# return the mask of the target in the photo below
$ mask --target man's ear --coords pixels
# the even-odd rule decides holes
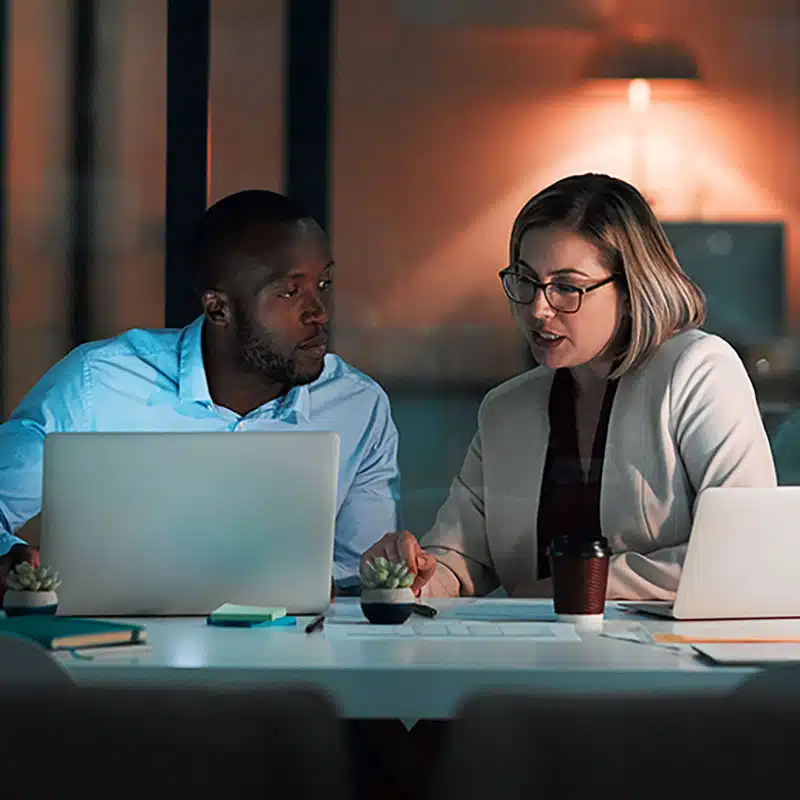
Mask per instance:
[[[213,290],[206,290],[202,296],[202,303],[205,317],[210,323],[224,327],[230,323],[231,319],[231,308],[229,298],[224,292]]]

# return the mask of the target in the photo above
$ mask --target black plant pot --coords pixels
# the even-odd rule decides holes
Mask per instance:
[[[411,615],[416,601],[411,590],[407,589],[370,589],[362,590],[361,599],[361,607],[365,617],[373,624],[392,625],[403,624]]]

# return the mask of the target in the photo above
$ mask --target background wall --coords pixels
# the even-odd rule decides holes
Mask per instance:
[[[418,24],[421,4],[396,2],[392,12],[370,0],[342,0],[339,4],[335,101],[333,229],[339,268],[337,346],[346,357],[385,379],[410,375],[431,379],[500,379],[518,370],[521,356],[496,274],[506,263],[508,234],[516,212],[529,197],[546,184],[571,172],[604,171],[641,183],[642,173],[635,174],[634,126],[624,86],[589,86],[581,83],[581,65],[597,36],[585,3],[565,3],[549,26],[546,13],[539,14],[539,27],[480,26],[468,24]],[[800,320],[799,117],[798,106],[800,7],[796,0],[675,0],[669,3],[646,0],[619,7],[623,18],[685,43],[696,55],[705,78],[701,86],[666,90],[656,85],[644,134],[646,158],[645,190],[664,219],[783,219],[789,236],[789,307],[794,325]],[[520,20],[528,3],[497,0],[491,18]],[[468,21],[483,18],[475,11],[460,16]]]
[[[211,39],[209,202],[244,188],[267,188],[280,191],[282,186],[283,158],[283,42],[283,2],[278,0],[212,0]]]
[[[116,0],[96,5],[98,15],[96,133],[97,183],[94,236],[96,269],[93,274],[92,338],[112,336],[131,327],[158,327],[164,323],[164,260],[163,227],[165,203],[166,110],[166,0]]]
[[[67,90],[64,73],[68,57],[66,31],[68,16],[68,0],[14,0],[10,4],[10,31],[8,133],[8,239],[6,243],[8,304],[6,408],[13,407],[41,373],[62,355],[67,332],[67,314],[64,302],[67,276],[68,141],[67,134]]]

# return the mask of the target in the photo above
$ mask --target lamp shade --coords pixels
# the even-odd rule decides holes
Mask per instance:
[[[584,67],[584,77],[588,79],[657,80],[700,80],[700,72],[693,54],[680,44],[667,40],[647,39],[643,40],[625,39],[612,39],[601,42],[591,53]]]

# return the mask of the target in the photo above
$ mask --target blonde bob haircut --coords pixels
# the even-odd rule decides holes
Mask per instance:
[[[510,265],[518,262],[523,236],[532,229],[553,228],[566,229],[576,233],[595,246],[607,268],[618,277],[618,286],[626,299],[626,319],[620,332],[616,367],[609,377],[615,379],[646,362],[660,344],[680,332],[701,326],[705,322],[706,306],[703,292],[683,271],[661,225],[645,199],[633,186],[619,179],[599,174],[583,174],[562,179],[535,195],[520,211],[513,225],[510,242]]]

